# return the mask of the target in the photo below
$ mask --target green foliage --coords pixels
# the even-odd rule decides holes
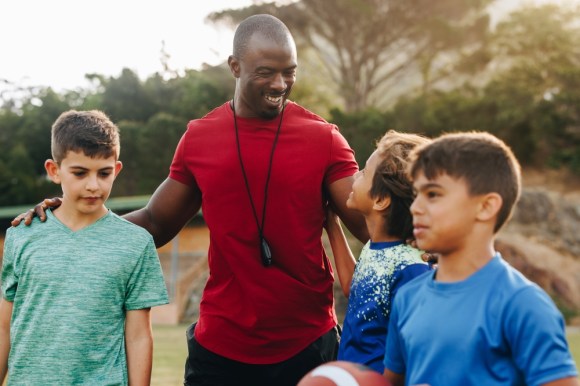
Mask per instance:
[[[252,14],[268,13],[279,17],[291,30],[301,51],[310,47],[310,52],[316,54],[326,73],[337,87],[337,91],[346,111],[361,111],[383,103],[387,94],[391,96],[403,92],[399,86],[400,78],[408,75],[421,77],[421,90],[426,91],[435,83],[454,75],[454,71],[464,68],[472,68],[477,60],[487,58],[475,48],[484,42],[489,28],[489,19],[485,8],[495,0],[404,0],[338,0],[332,1],[303,0],[296,2],[275,2],[254,4],[242,9],[231,9],[211,14],[207,18],[214,22],[237,23]],[[469,59],[470,65],[463,63]]]
[[[211,109],[223,103],[233,95],[233,81],[227,67],[213,67],[200,71],[188,71],[182,76],[176,76],[167,80],[156,74],[142,82],[130,69],[124,69],[118,77],[107,77],[97,74],[90,74],[86,77],[93,81],[94,89],[70,91],[59,94],[48,88],[30,89],[22,101],[7,101],[0,110],[0,144],[3,150],[0,154],[0,207],[37,202],[43,198],[61,194],[60,188],[45,179],[44,161],[50,157],[50,138],[51,126],[61,113],[70,109],[98,109],[104,111],[118,124],[121,134],[121,159],[124,164],[124,169],[114,188],[113,195],[128,195],[149,194],[166,178],[175,148],[189,120],[202,117]]]
[[[263,4],[235,12],[225,11],[213,18],[234,23],[252,13],[265,10],[287,20],[306,56],[307,69],[299,74],[292,98],[337,125],[355,151],[357,160],[362,166],[375,147],[375,142],[389,129],[418,133],[433,137],[443,132],[478,130],[488,131],[506,140],[524,166],[566,168],[580,175],[580,44],[579,11],[549,6],[519,10],[498,24],[494,32],[489,31],[480,9],[490,1],[448,0],[430,3],[439,13],[425,14],[434,8],[416,8],[423,0],[397,2],[399,11],[411,12],[404,17],[424,20],[428,25],[416,26],[415,34],[429,34],[428,41],[440,45],[424,49],[415,64],[432,65],[436,52],[445,52],[456,59],[462,58],[462,70],[471,74],[467,78],[460,73],[443,89],[427,87],[422,94],[409,93],[386,111],[378,105],[362,103],[361,108],[337,109],[347,87],[344,82],[333,82],[320,61],[311,60],[314,49],[304,49],[308,31],[327,32],[330,47],[336,39],[344,39],[331,56],[327,46],[328,60],[344,60],[338,53],[348,49],[353,58],[374,57],[386,65],[395,65],[381,41],[391,35],[398,24],[378,23],[372,10],[389,3],[355,0],[342,0],[338,2],[301,1],[291,7]],[[57,93],[49,88],[20,89],[21,100],[8,100],[3,95],[0,116],[0,206],[26,204],[60,193],[60,189],[46,180],[43,164],[50,156],[50,128],[55,119],[67,109],[101,109],[120,126],[124,169],[114,188],[113,195],[133,195],[150,194],[167,175],[174,149],[189,120],[201,117],[233,96],[235,83],[227,65],[190,70],[182,74],[155,74],[142,81],[131,70],[125,69],[115,78],[92,73],[85,76],[93,83],[89,89]],[[313,12],[308,19],[295,18],[308,10],[323,10],[330,5],[333,9],[318,26],[311,25],[318,15]],[[368,69],[360,61],[343,68],[348,74],[369,77]],[[362,17],[360,32],[351,26],[362,15],[369,16],[369,26]],[[334,26],[347,22],[347,27],[337,35],[332,35]],[[429,72],[422,81],[436,82],[435,72]],[[446,12],[455,12],[448,21],[437,19]],[[458,38],[459,30],[473,35]],[[426,42],[418,38],[411,42]],[[363,50],[361,42],[368,42]]]
[[[374,150],[376,143],[387,130],[391,127],[388,116],[374,109],[358,112],[348,114],[334,108],[331,112],[331,117],[330,121],[336,124],[355,152],[356,159],[359,165],[364,165],[367,159]]]
[[[134,72],[128,69],[123,69],[120,77],[109,79],[104,85],[105,88],[102,97],[102,109],[116,122],[123,119],[144,122],[148,120],[152,114],[155,106],[151,97],[146,91],[142,83]]]
[[[123,120],[117,123],[121,134],[121,159],[123,163],[122,173],[115,183],[114,190],[115,195],[127,196],[152,193],[157,186],[167,177],[174,151],[181,136],[185,130],[186,122],[182,119],[160,111],[145,123],[127,120]]]
[[[580,31],[572,21],[578,21],[578,14],[553,6],[519,10],[499,25],[489,47],[494,54],[494,67],[501,69],[488,74],[489,80],[482,88],[467,84],[447,92],[434,91],[416,98],[400,100],[391,111],[393,128],[410,130],[432,136],[436,136],[443,132],[477,130],[490,132],[505,140],[524,166],[566,168],[580,174],[580,50],[576,43],[580,38]]]

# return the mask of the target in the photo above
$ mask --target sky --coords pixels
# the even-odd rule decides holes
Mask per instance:
[[[6,81],[23,86],[51,86],[57,91],[88,87],[89,83],[83,76],[87,73],[96,73],[108,76],[118,76],[124,67],[132,69],[142,80],[162,69],[160,60],[163,41],[166,52],[170,55],[169,64],[173,70],[200,69],[204,62],[215,66],[226,60],[231,51],[233,30],[226,26],[205,23],[204,19],[209,13],[229,8],[240,8],[252,4],[252,0],[45,0],[5,0],[0,6],[0,90],[13,88]],[[580,2],[580,0],[496,0],[502,13],[523,3],[554,2]]]
[[[209,13],[229,8],[241,8],[252,4],[251,0],[48,0],[6,0],[0,6],[0,86],[7,87],[5,80],[27,86],[50,86],[59,91],[89,86],[89,82],[83,77],[87,73],[97,73],[109,76],[118,76],[124,67],[132,69],[143,79],[162,69],[160,59],[163,42],[169,56],[169,66],[176,70],[199,69],[204,62],[213,65],[219,64],[226,60],[231,51],[233,30],[226,26],[205,23],[204,19]]]

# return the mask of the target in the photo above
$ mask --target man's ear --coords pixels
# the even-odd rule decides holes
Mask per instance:
[[[123,167],[123,165],[121,161],[116,161],[114,172],[115,178],[116,178],[122,169]]]
[[[387,209],[388,209],[391,204],[391,197],[387,195],[387,196],[380,198],[381,197],[373,198],[373,209],[377,211],[383,211]]]
[[[496,217],[500,210],[503,203],[502,197],[497,193],[487,193],[489,194],[482,195],[479,208],[477,214],[476,218],[481,221],[488,221]]]
[[[239,78],[240,74],[240,64],[238,60],[235,56],[231,55],[228,58],[228,63],[230,70],[235,78]]]
[[[48,176],[51,180],[53,182],[57,184],[61,184],[60,174],[59,176],[60,169],[59,165],[53,160],[48,158],[45,162],[44,166]]]

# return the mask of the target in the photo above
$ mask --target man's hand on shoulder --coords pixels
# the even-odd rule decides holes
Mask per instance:
[[[45,199],[40,203],[36,205],[33,209],[31,209],[26,212],[19,215],[11,221],[11,226],[18,226],[24,219],[24,224],[28,226],[31,224],[33,218],[36,216],[43,222],[46,220],[46,214],[45,212],[47,208],[56,208],[60,206],[62,202],[60,197],[54,197],[56,198]]]

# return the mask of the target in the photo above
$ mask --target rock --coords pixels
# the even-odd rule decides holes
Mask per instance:
[[[575,315],[580,315],[580,231],[580,197],[571,193],[567,195],[538,188],[524,189],[524,190],[510,222],[499,233],[496,244],[497,249],[507,261],[551,295],[569,319],[573,320]]]

